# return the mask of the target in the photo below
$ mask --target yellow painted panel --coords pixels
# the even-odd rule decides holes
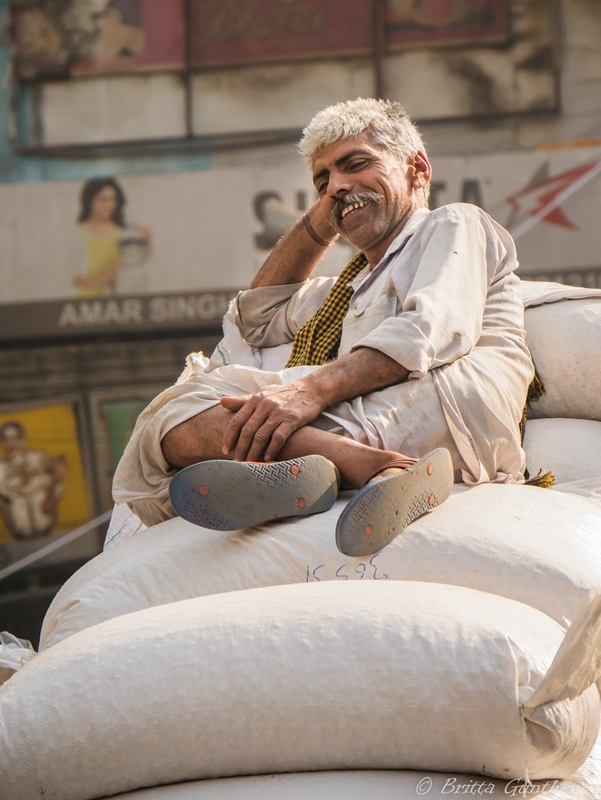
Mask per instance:
[[[90,510],[74,408],[69,404],[57,404],[0,413],[0,542],[64,533],[90,519]]]

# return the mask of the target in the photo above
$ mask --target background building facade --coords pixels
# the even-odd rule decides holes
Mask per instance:
[[[148,400],[178,377],[188,351],[211,351],[220,337],[220,321],[230,299],[248,285],[276,240],[316,198],[310,177],[295,148],[302,129],[314,113],[328,104],[361,96],[381,96],[400,101],[420,126],[433,164],[432,207],[461,200],[481,206],[516,236],[522,276],[601,287],[601,176],[601,8],[596,0],[72,0],[0,0],[2,25],[0,117],[0,471],[0,568],[110,507],[111,476],[137,416]],[[79,564],[99,549],[93,536],[58,552],[51,565],[1,583],[0,627],[11,627],[9,605],[28,597],[36,609],[68,572],[64,560]],[[351,249],[341,242],[329,251],[321,272],[335,275],[351,257]],[[29,464],[26,478],[13,481],[15,460]],[[31,522],[16,524],[14,508],[27,509]]]

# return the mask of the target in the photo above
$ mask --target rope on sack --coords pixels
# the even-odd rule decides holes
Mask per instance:
[[[528,389],[526,401],[519,425],[522,446],[524,441],[527,418],[532,403],[539,401],[546,392],[544,384],[537,370],[536,365],[533,360],[535,373]],[[529,476],[528,470],[525,471],[525,485],[534,486],[541,488],[549,488],[554,484],[555,480],[553,473],[549,471],[545,472],[541,468],[537,475],[533,477]]]

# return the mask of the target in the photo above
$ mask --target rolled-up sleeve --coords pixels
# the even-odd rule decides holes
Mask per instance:
[[[240,292],[237,299],[238,311],[237,325],[244,339],[254,347],[272,347],[292,341],[297,331],[320,307],[336,278],[321,277],[294,284],[266,286]]]
[[[417,264],[414,276],[401,306],[399,315],[388,317],[371,332],[353,345],[353,351],[363,346],[379,350],[410,370],[410,378],[422,378],[429,370],[453,361],[469,352],[480,338],[488,290],[497,266],[504,256],[503,246],[481,209],[465,205],[454,205],[431,213],[427,223],[428,228],[413,246],[400,254],[397,264],[391,264],[396,285],[398,274],[399,297],[403,296],[402,284],[406,279],[406,266],[409,261]]]

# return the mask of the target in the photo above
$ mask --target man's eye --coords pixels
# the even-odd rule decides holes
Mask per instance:
[[[360,169],[367,165],[367,159],[360,159],[360,160],[352,162],[350,165],[350,169],[353,170]]]

